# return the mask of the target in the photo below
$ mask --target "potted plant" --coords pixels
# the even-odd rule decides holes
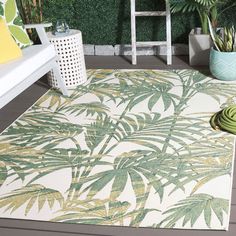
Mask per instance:
[[[215,28],[217,25],[219,16],[228,9],[236,5],[236,3],[230,4],[234,1],[230,0],[223,0],[225,1],[219,0],[170,0],[172,12],[183,12],[181,13],[197,11],[201,22],[201,27],[191,30],[189,37],[189,57],[190,65],[209,65],[209,60],[210,48],[212,47],[212,43],[211,38],[209,34],[208,21],[209,16],[211,23]],[[223,9],[220,11],[219,13],[219,9]]]
[[[210,57],[210,70],[213,76],[220,80],[230,81],[235,80],[236,80],[236,32],[234,26],[218,31],[214,29],[210,22],[209,21],[210,34],[214,45],[215,46],[211,48]]]

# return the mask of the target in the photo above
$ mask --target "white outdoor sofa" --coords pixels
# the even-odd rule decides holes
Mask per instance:
[[[51,27],[51,23],[46,24],[25,25],[25,29],[35,28],[38,34],[42,44],[30,46],[22,50],[24,55],[20,58],[8,63],[4,64],[0,64],[0,109],[12,100],[18,95],[34,83],[51,70],[53,70],[53,72],[58,81],[58,84],[63,94],[64,95],[68,96],[68,92],[60,74],[59,68],[56,62],[57,56],[53,45],[49,41],[46,34],[45,29],[47,27]]]

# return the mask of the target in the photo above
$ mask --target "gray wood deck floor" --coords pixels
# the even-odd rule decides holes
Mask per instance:
[[[20,236],[72,236],[76,235],[81,236],[144,236],[142,235],[151,236],[189,236],[187,235],[196,236],[236,236],[236,181],[234,181],[233,185],[231,209],[230,226],[229,231],[226,232],[222,231],[187,230],[148,229],[140,228],[116,227],[94,226],[43,222],[22,220],[0,219],[0,236],[11,236],[15,235]],[[86,59],[86,65],[88,69],[98,69],[96,68],[107,69],[192,69],[187,62],[187,57],[182,56],[173,58],[173,66],[166,66],[166,65],[162,58],[158,58],[150,56],[146,56],[138,57],[138,66],[131,66],[129,57],[100,57],[88,56]],[[48,86],[45,83],[43,78],[42,80],[34,84],[5,107],[0,110],[0,133],[7,127],[18,117],[25,111],[41,96],[48,90]],[[206,67],[196,67],[193,69],[197,69],[206,74],[209,73]],[[235,164],[234,179],[236,179],[236,166]]]

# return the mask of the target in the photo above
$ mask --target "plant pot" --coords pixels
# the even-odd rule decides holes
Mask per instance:
[[[189,61],[190,65],[209,65],[210,50],[213,45],[210,35],[206,34],[201,34],[201,28],[195,28],[197,29],[192,29],[189,35]]]
[[[220,80],[229,81],[236,80],[236,52],[219,52],[212,48],[210,54],[210,70],[213,76]]]

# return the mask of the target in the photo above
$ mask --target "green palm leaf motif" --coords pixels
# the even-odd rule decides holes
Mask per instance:
[[[120,95],[120,89],[118,84],[114,84],[104,83],[105,82],[111,80],[114,73],[114,70],[95,70],[97,71],[92,70],[88,70],[87,72],[88,78],[88,82],[87,84],[78,86],[74,91],[71,96],[71,98],[75,100],[80,97],[81,97],[86,94],[90,93],[94,95],[102,102],[104,101],[104,97],[108,97],[113,101],[115,102],[115,98],[114,95]],[[112,76],[111,77],[111,78],[108,77]]]
[[[82,150],[74,148],[75,149],[53,149],[49,150],[42,154],[43,158],[35,160],[34,165],[37,166],[37,174],[34,178],[30,180],[30,184],[42,177],[54,172],[58,170],[61,170],[66,168],[70,168],[71,170],[72,176],[72,180],[71,187],[73,186],[74,189],[76,189],[75,183],[79,183],[80,172],[82,168],[91,168],[95,166],[96,165],[107,165],[108,163],[104,161],[100,161],[101,156],[97,155],[95,155],[91,156],[87,150]]]
[[[162,119],[159,113],[154,114],[150,115],[146,113],[141,113],[138,115],[134,115],[132,116],[128,115],[124,116],[117,129],[113,136],[118,142],[111,147],[106,153],[108,153],[118,145],[122,142],[130,142],[145,146],[155,150],[160,150],[161,145],[167,145],[167,147],[175,151],[176,149],[172,143],[178,143],[186,146],[186,139],[194,141],[199,139],[199,137],[204,136],[203,131],[206,130],[206,122],[203,120],[198,118],[184,117],[178,117],[178,118],[170,116]],[[171,130],[171,135],[168,139],[168,144],[164,138],[169,131],[171,126],[174,119],[176,119],[175,125]],[[159,135],[153,136],[154,131]]]
[[[96,114],[101,117],[101,116],[105,115],[109,112],[109,108],[103,104],[99,102],[94,102],[92,103],[88,103],[78,104],[72,105],[68,107],[63,107],[59,110],[62,111],[64,111],[69,113],[70,114],[75,114],[73,115],[78,116],[81,114],[85,112],[86,114],[86,116],[93,116]]]
[[[4,211],[11,211],[12,213],[26,203],[27,203],[26,207],[25,208],[25,215],[29,215],[28,214],[35,203],[37,203],[38,207],[38,211],[40,211],[44,206],[46,202],[47,202],[50,208],[52,209],[55,203],[58,202],[61,207],[62,207],[64,200],[64,199],[60,192],[57,191],[52,189],[46,188],[44,186],[35,184],[33,185],[26,186],[20,189],[14,190],[11,194],[0,198],[0,206],[1,208],[6,207]]]
[[[66,140],[70,140],[74,141],[76,145],[79,145],[77,141],[74,138],[82,132],[83,132],[83,130],[81,126],[67,122],[47,123],[46,122],[41,126],[37,124],[33,125],[31,124],[23,125],[19,125],[14,127],[10,127],[7,132],[8,137],[16,141],[21,145],[32,146],[46,145],[47,148],[53,147],[61,142]]]
[[[53,90],[49,91],[40,100],[12,125],[1,134],[0,142],[0,215],[9,214],[14,218],[14,212],[18,209],[24,210],[26,215],[36,217],[35,209],[49,211],[53,221],[59,222],[140,227],[223,229],[227,229],[230,195],[223,200],[214,189],[215,184],[224,182],[222,189],[226,194],[231,187],[234,137],[229,134],[213,130],[208,122],[212,114],[228,104],[235,104],[236,83],[228,84],[213,80],[194,70],[178,70],[168,71],[146,70],[89,70],[87,83],[70,90],[71,97],[65,97]],[[64,190],[47,189],[44,180],[51,180],[57,176],[57,184]],[[15,184],[20,186],[16,189]],[[2,195],[1,191],[7,194]]]
[[[57,91],[53,90],[49,90],[42,98],[41,97],[37,103],[38,106],[45,106],[50,109],[54,108],[55,107],[57,108],[61,106],[65,102],[66,104],[70,104],[70,97],[66,98],[65,97],[60,95]]]
[[[93,181],[85,190],[85,191],[89,190],[88,196],[92,198],[108,184],[113,180],[112,189],[110,197],[115,200],[123,191],[127,183],[129,177],[132,181],[132,187],[135,193],[137,203],[141,203],[145,196],[146,190],[146,186],[145,182],[154,187],[155,190],[159,195],[162,200],[164,191],[160,179],[154,175],[156,175],[156,170],[154,173],[152,165],[155,164],[152,162],[156,160],[156,153],[148,151],[132,151],[134,152],[124,153],[116,158],[113,165],[112,165],[114,169],[105,171],[92,176],[88,178],[88,181]]]
[[[191,192],[194,193],[202,186],[211,180],[221,176],[227,175],[231,175],[232,165],[232,153],[233,145],[228,138],[220,137],[222,138],[218,138],[212,137],[214,138],[209,139],[210,135],[207,137],[195,142],[188,146],[188,150],[186,150],[184,146],[180,153],[182,162],[185,163],[185,168],[182,167],[179,178],[188,177],[190,178],[185,178],[185,181],[183,181],[183,185],[190,181],[195,180],[196,184]],[[189,155],[189,150],[191,151],[191,155]],[[191,172],[191,175],[187,174]],[[174,189],[177,190],[177,188]]]
[[[98,116],[95,122],[86,127],[85,142],[86,140],[87,145],[91,151],[92,152],[93,152],[95,148],[99,145],[106,135],[113,131],[113,123],[111,119],[107,115],[102,117]]]
[[[86,94],[92,94],[98,98],[101,102],[103,102],[105,97],[107,97],[111,100],[115,102],[116,100],[115,96],[116,97],[120,97],[120,86],[117,84],[98,83],[90,83],[92,84],[85,85],[81,85],[77,87],[75,91],[72,95],[72,98],[75,100],[80,97]]]
[[[0,162],[0,188],[1,186],[5,181],[7,177],[7,171],[8,173],[7,168],[4,162]]]
[[[192,228],[199,218],[203,213],[206,224],[211,229],[211,224],[212,214],[214,213],[223,226],[223,213],[228,213],[228,200],[220,198],[215,198],[212,196],[205,194],[196,194],[191,196],[184,200],[182,200],[170,209],[163,213],[164,215],[168,214],[169,216],[164,219],[160,224],[161,225],[166,224],[165,227],[172,228],[178,220],[183,219],[182,225],[185,226],[189,221]]]
[[[132,226],[138,227],[142,221],[149,212],[158,211],[155,209],[143,209],[139,211],[136,210],[129,212],[128,209],[131,205],[127,202],[115,201],[111,202],[110,199],[101,200],[97,199],[91,200],[83,200],[85,201],[74,200],[73,202],[69,202],[65,205],[61,211],[59,216],[51,220],[57,222],[74,223],[89,224],[112,225],[124,225],[124,220],[130,220],[130,218],[135,219],[131,223]]]
[[[108,224],[112,224],[121,223],[122,225],[123,220],[127,217],[128,211],[127,211],[130,206],[129,202],[124,202],[116,201],[110,202],[109,199],[103,200],[96,199],[90,200],[80,201],[76,200],[67,204],[62,210],[62,215],[53,219],[53,221],[60,222],[74,223],[91,224],[101,224],[103,225]],[[106,208],[106,204],[110,205]],[[68,215],[67,212],[71,212]]]
[[[136,71],[118,71],[114,73],[115,78],[119,80],[121,85],[122,83],[122,81],[126,81],[128,85],[133,84],[137,86],[141,86],[143,82],[147,82],[152,87],[159,87],[157,86],[161,84],[172,85],[173,87],[173,83],[169,80],[171,79],[176,80],[176,76],[175,78],[174,74],[171,74],[167,71],[147,70],[140,70]],[[147,83],[146,86],[148,86]]]
[[[165,75],[159,73],[152,71],[154,72],[144,73],[144,78],[141,71],[138,76],[135,72],[125,73],[121,75],[117,73],[116,76],[120,81],[120,85],[122,93],[121,92],[122,98],[122,103],[131,101],[129,104],[129,108],[130,110],[134,107],[147,99],[149,100],[148,105],[149,110],[152,110],[153,108],[160,99],[162,99],[164,106],[165,112],[171,105],[173,102],[175,105],[175,100],[179,100],[179,96],[176,95],[170,92],[171,88],[175,85],[169,81]]]
[[[179,99],[179,97],[173,94],[169,93],[173,85],[171,86],[167,84],[159,84],[155,86],[150,86],[150,82],[149,84],[148,81],[144,81],[141,86],[138,89],[137,86],[132,86],[134,87],[128,90],[133,92],[134,93],[129,95],[131,96],[126,99],[128,100],[133,99],[133,101],[129,104],[129,108],[130,110],[138,104],[147,99],[149,99],[148,106],[149,110],[152,110],[153,108],[159,100],[161,98],[162,98],[164,106],[164,111],[166,111],[171,105],[173,102],[175,105],[175,99]],[[142,91],[140,93],[139,89],[140,90]]]
[[[42,108],[36,106],[36,107],[23,116],[21,120],[18,120],[14,123],[17,125],[22,125],[26,124],[31,125],[43,125],[47,124],[48,125],[52,125],[61,121],[68,122],[68,120],[65,116],[64,114],[57,112],[52,112],[51,110],[45,109],[42,110]]]
[[[30,147],[25,147],[17,146],[7,143],[1,143],[0,146],[0,156],[2,171],[2,175],[3,181],[8,177],[10,177],[14,176],[14,179],[12,179],[12,183],[16,180],[21,179],[23,182],[25,179],[25,177],[35,172],[37,173],[38,171],[36,167],[35,163],[42,161],[43,155],[43,150],[37,150]],[[8,169],[10,170],[6,172],[7,168]],[[7,176],[6,175],[7,172]]]
[[[225,84],[219,84],[213,83],[209,82],[211,83],[205,83],[197,84],[196,87],[197,91],[210,95],[213,98],[219,102],[220,102],[220,97],[224,97],[228,98],[231,94],[231,96],[235,96],[234,92],[233,92],[234,90]],[[231,85],[234,87],[235,87],[235,85]]]
[[[112,78],[113,73],[114,75],[114,70],[106,69],[108,70],[100,69],[99,71],[99,69],[95,71],[93,70],[87,70],[87,74],[90,79],[91,76],[91,81],[92,85],[94,83],[100,83],[107,80],[107,78],[111,77]]]

